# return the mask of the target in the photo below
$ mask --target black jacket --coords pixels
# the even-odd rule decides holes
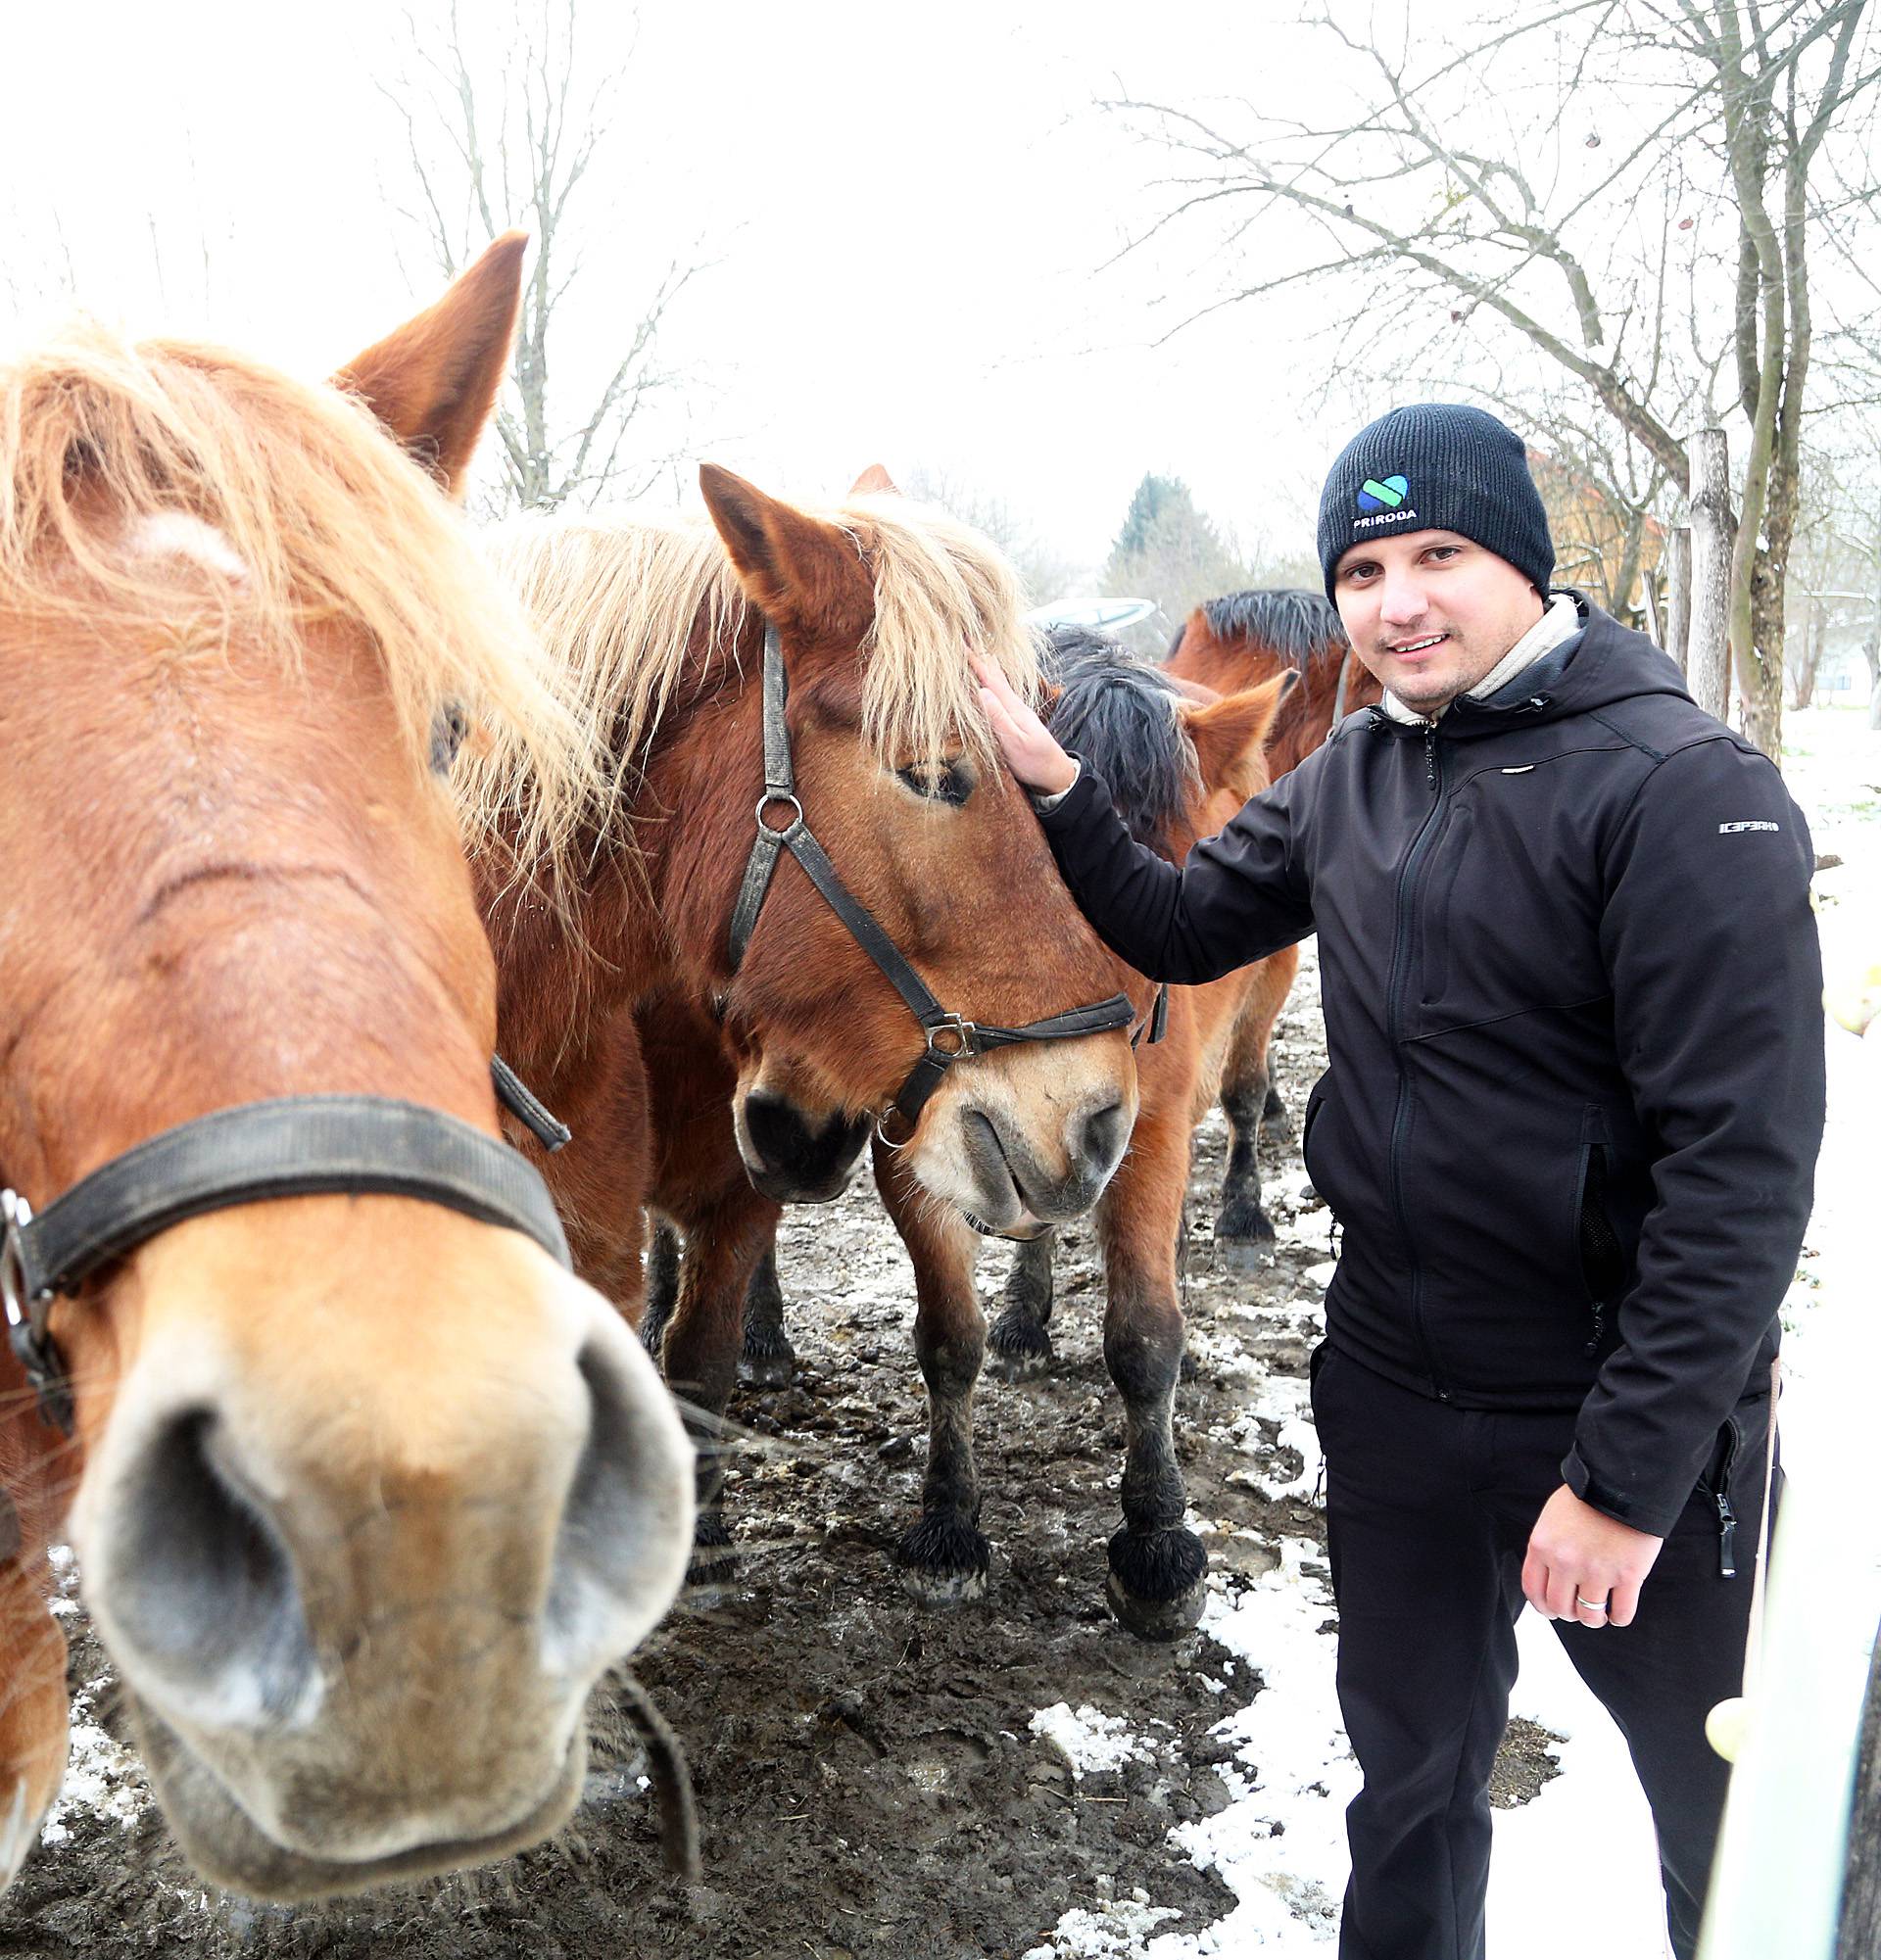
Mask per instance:
[[[1563,1474],[1575,1493],[1619,1520],[1662,1536],[1729,1435],[1728,1411],[1766,1377],[1809,1210],[1825,1102],[1820,963],[1808,890],[1814,861],[1806,825],[1770,761],[1695,706],[1666,656],[1577,596],[1584,631],[1482,704],[1462,698],[1433,725],[1408,727],[1366,709],[1176,868],[1132,840],[1090,771],[1041,820],[1070,889],[1108,944],[1145,976],[1201,983],[1318,931],[1330,1068],[1311,1093],[1301,1138],[1308,1171],[1345,1231],[1326,1310],[1331,1344],[1392,1380],[1464,1409],[1579,1408],[1575,1444]]]

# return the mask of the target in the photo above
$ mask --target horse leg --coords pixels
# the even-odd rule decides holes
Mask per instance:
[[[989,1368],[1006,1380],[1018,1381],[1043,1374],[1054,1356],[1048,1326],[1053,1305],[1053,1259],[1056,1231],[1050,1228],[1034,1239],[1020,1243],[1004,1288],[1005,1305],[992,1325],[988,1339]]]
[[[0,1558],[0,1650],[7,1655],[7,1674],[0,1688],[0,1893],[11,1884],[37,1840],[41,1823],[58,1791],[66,1765],[69,1725],[66,1636],[20,1556]],[[9,1500],[0,1491],[0,1529],[9,1527],[12,1515]],[[43,1552],[35,1563],[44,1569]]]
[[[649,1353],[657,1358],[678,1297],[682,1255],[678,1232],[668,1219],[658,1219],[654,1223],[646,1261],[646,1305],[641,1325],[642,1340]]]
[[[906,1587],[917,1599],[931,1605],[949,1605],[984,1596],[990,1559],[989,1543],[979,1530],[980,1496],[972,1450],[971,1404],[985,1347],[985,1323],[973,1286],[976,1235],[956,1215],[940,1216],[892,1155],[878,1141],[873,1149],[877,1186],[913,1264],[917,1293],[914,1344],[929,1397],[930,1439],[920,1516],[900,1540],[895,1556]]]
[[[1214,1234],[1219,1246],[1254,1246],[1275,1240],[1275,1230],[1263,1208],[1258,1154],[1259,1131],[1273,1092],[1268,1054],[1272,1031],[1297,970],[1297,951],[1289,948],[1256,964],[1232,1037],[1220,1099],[1230,1125],[1230,1146]]]
[[[1170,1640],[1195,1626],[1203,1609],[1207,1556],[1199,1539],[1182,1524],[1186,1497],[1173,1443],[1173,1403],[1184,1342],[1174,1254],[1190,1156],[1186,1111],[1139,1116],[1129,1154],[1097,1209],[1097,1228],[1105,1253],[1107,1287],[1104,1341],[1105,1362],[1127,1408],[1127,1453],[1122,1484],[1123,1528],[1109,1541],[1106,1598],[1121,1624],[1144,1640]]]
[[[705,1199],[672,1203],[685,1236],[676,1304],[664,1337],[662,1366],[698,1452],[695,1552],[687,1582],[696,1601],[731,1582],[735,1571],[730,1535],[721,1511],[726,1447],[723,1417],[736,1378],[745,1301],[755,1268],[775,1228],[781,1209],[746,1184],[741,1189],[720,1189]]]
[[[1291,1120],[1284,1101],[1277,1084],[1272,1082],[1271,1076],[1261,1116],[1261,1129],[1266,1136],[1278,1142],[1291,1141],[1293,1132]]]
[[[774,1237],[753,1273],[745,1306],[743,1347],[738,1372],[741,1382],[763,1389],[787,1386],[795,1376],[796,1358],[784,1323],[784,1304],[777,1267]]]

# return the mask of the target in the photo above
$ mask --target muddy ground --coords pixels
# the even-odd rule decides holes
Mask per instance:
[[[76,1767],[52,1831],[0,1910],[0,1955],[487,1956],[1019,1956],[1045,1941],[1066,1908],[1140,1887],[1191,1935],[1228,1911],[1233,1894],[1167,1842],[1171,1827],[1228,1804],[1215,1725],[1263,1691],[1259,1675],[1199,1632],[1166,1648],[1144,1647],[1112,1623],[1102,1602],[1105,1540],[1116,1525],[1123,1422],[1099,1354],[1100,1283],[1088,1231],[1070,1232],[1060,1251],[1055,1370],[1025,1387],[988,1380],[976,1405],[986,1529],[997,1548],[987,1599],[948,1615],[917,1608],[898,1589],[890,1554],[916,1507],[926,1439],[905,1258],[865,1181],[839,1205],[792,1212],[779,1252],[801,1371],[788,1390],[742,1394],[733,1410],[755,1434],[733,1474],[729,1511],[741,1541],[741,1585],[722,1606],[676,1617],[637,1667],[690,1750],[702,1825],[705,1879],[694,1888],[665,1877],[635,1744],[602,1707],[587,1800],[563,1840],[481,1874],[317,1909],[283,1911],[206,1893],[171,1848],[128,1754],[114,1745],[108,1669],[73,1609]],[[1248,1356],[1276,1376],[1304,1377],[1325,1269],[1290,1135],[1263,1145],[1282,1243],[1253,1270],[1218,1256],[1210,1238],[1224,1137],[1218,1119],[1202,1131],[1191,1196],[1185,1285],[1197,1364],[1179,1404],[1191,1504],[1211,1522],[1214,1569],[1236,1591],[1278,1559],[1278,1536],[1323,1538],[1315,1511],[1295,1461],[1260,1461],[1273,1440],[1244,1422]],[[1061,1700],[1127,1717],[1156,1758],[1076,1777],[1059,1749],[1028,1727],[1034,1713]],[[1310,965],[1278,1030],[1278,1076],[1296,1117],[1324,1054]],[[1540,1733],[1517,1724],[1498,1780],[1498,1801],[1522,1801],[1555,1770]],[[981,1272],[991,1305],[1009,1254],[989,1246]]]

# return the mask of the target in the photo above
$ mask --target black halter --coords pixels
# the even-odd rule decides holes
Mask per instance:
[[[11,1345],[47,1420],[71,1435],[73,1421],[72,1385],[47,1325],[54,1297],[73,1293],[95,1272],[177,1222],[217,1210],[295,1195],[382,1193],[422,1199],[529,1236],[566,1267],[571,1264],[565,1237],[543,1178],[519,1152],[442,1111],[388,1098],[359,1095],[310,1095],[258,1102],[217,1111],[157,1134],[107,1163],[35,1214],[12,1189],[0,1193],[0,1289]],[[561,1128],[500,1062],[495,1071],[499,1094],[545,1141]]]
[[[1068,1039],[1128,1028],[1135,1017],[1128,996],[1120,992],[1102,1001],[1015,1028],[977,1023],[945,1010],[866,908],[850,894],[807,825],[797,796],[785,712],[787,686],[778,629],[765,621],[762,672],[764,790],[755,807],[756,835],[730,927],[730,959],[734,973],[741,965],[783,849],[789,849],[850,933],[894,987],[926,1034],[926,1050],[876,1121],[881,1141],[896,1149],[910,1141],[924,1107],[955,1062],[995,1048],[1027,1042]],[[785,807],[789,820],[777,827],[767,822],[765,813],[775,806]]]

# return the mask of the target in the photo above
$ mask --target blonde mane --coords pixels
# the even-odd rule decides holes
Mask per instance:
[[[747,606],[738,579],[716,532],[706,518],[659,524],[554,516],[519,519],[486,538],[486,552],[523,601],[560,673],[565,703],[583,725],[596,769],[631,772],[641,766],[681,680],[696,626],[704,624],[707,660],[731,662]],[[891,767],[939,757],[960,743],[989,759],[992,741],[968,662],[970,652],[1003,671],[1023,696],[1035,697],[1038,684],[1037,648],[1022,617],[1019,584],[1011,566],[984,536],[943,513],[894,496],[867,496],[807,512],[842,530],[872,576],[876,615],[861,649],[864,739]],[[524,795],[525,758],[493,752],[473,762],[462,778],[466,794],[485,823]]]
[[[182,598],[220,639],[241,632],[298,673],[308,626],[335,618],[359,628],[377,648],[407,744],[425,759],[438,707],[455,701],[489,744],[526,760],[533,789],[530,821],[538,846],[557,855],[593,789],[578,730],[559,704],[522,610],[480,559],[457,512],[357,400],[296,381],[234,353],[169,341],[135,343],[83,319],[0,367],[0,609],[30,617],[138,626],[175,618]],[[212,592],[178,584],[173,557],[133,548],[138,532],[187,529],[192,522],[215,536],[236,576],[211,580]]]

